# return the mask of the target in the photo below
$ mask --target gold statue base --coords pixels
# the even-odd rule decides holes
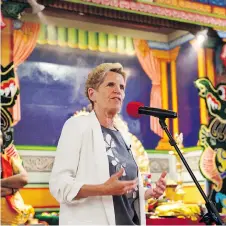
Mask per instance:
[[[154,149],[157,150],[168,150],[166,151],[174,150],[174,149],[170,144],[168,138],[164,138],[164,136],[159,142],[156,148]]]

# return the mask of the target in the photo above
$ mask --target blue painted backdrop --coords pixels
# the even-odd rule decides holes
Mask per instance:
[[[194,82],[198,76],[198,72],[197,55],[195,51],[192,47],[189,42],[182,45],[179,52],[177,60],[177,75],[178,97],[178,106],[179,124],[179,128],[180,132],[183,132],[184,138],[184,147],[193,146],[197,146],[199,129],[200,129],[200,113],[198,93],[198,89],[194,86]]]
[[[15,144],[20,145],[49,145],[56,145],[64,122],[76,111],[86,107],[89,103],[84,94],[84,85],[89,71],[98,64],[105,62],[119,62],[123,64],[129,75],[126,91],[126,96],[122,110],[122,114],[123,118],[128,124],[130,131],[140,139],[146,149],[154,149],[160,138],[150,131],[150,126],[149,117],[142,117],[138,120],[130,119],[125,110],[127,105],[131,101],[139,101],[149,106],[150,96],[150,91],[152,86],[151,81],[144,73],[136,57],[137,56],[127,56],[109,53],[94,52],[92,51],[67,48],[63,48],[46,45],[38,45],[25,63],[19,67],[18,72],[20,81],[21,97],[21,121],[15,126]],[[199,118],[198,95],[194,87],[193,82],[197,76],[197,59],[195,53],[191,52],[193,56],[188,62],[187,53],[192,46],[183,45],[177,59],[178,82],[180,131],[184,133],[185,141],[185,146],[195,146],[198,139],[197,135],[199,127]]]

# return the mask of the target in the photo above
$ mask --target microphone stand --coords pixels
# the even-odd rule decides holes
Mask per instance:
[[[215,206],[212,201],[209,200],[203,190],[192,171],[185,159],[183,155],[177,145],[176,142],[169,131],[165,122],[165,119],[167,118],[159,118],[159,122],[162,128],[166,133],[169,139],[169,141],[170,145],[174,147],[183,163],[193,180],[199,191],[205,201],[205,205],[208,211],[202,218],[200,221],[200,222],[204,222],[206,225],[210,225],[214,223],[217,225],[224,225],[224,223],[219,214]]]

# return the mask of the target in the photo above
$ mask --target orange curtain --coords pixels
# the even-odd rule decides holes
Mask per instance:
[[[18,30],[14,30],[13,33],[13,44],[14,44],[13,48],[13,52],[14,70],[17,85],[19,88],[19,80],[17,74],[17,67],[27,59],[34,49],[35,48],[38,37],[40,26],[39,24],[30,22],[24,22],[22,27]],[[13,125],[16,125],[18,121],[20,121],[21,116],[20,105],[20,98],[19,94],[17,100],[12,110],[13,117],[14,121]]]
[[[156,108],[162,108],[161,83],[160,64],[158,60],[158,59],[154,57],[151,50],[148,45],[147,41],[134,39],[134,45],[136,54],[139,61],[143,69],[147,75],[152,81],[152,87],[150,95],[150,106]],[[150,116],[150,127],[152,131],[161,137],[163,136],[163,132],[161,126],[160,127],[158,118]]]

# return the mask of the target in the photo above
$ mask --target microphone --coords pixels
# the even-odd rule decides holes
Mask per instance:
[[[177,113],[170,110],[166,110],[155,108],[147,107],[143,105],[145,104],[138,102],[130,102],[127,106],[127,111],[128,115],[134,118],[139,118],[140,116],[140,114],[148,115],[163,119],[168,118],[177,118]]]

